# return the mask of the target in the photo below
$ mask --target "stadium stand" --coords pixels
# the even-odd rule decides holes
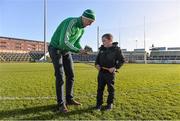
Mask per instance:
[[[44,53],[43,51],[32,51],[30,52],[29,53],[29,54],[32,60],[30,61],[38,61],[43,57]]]
[[[166,50],[165,46],[164,49],[160,49],[154,48],[151,49],[150,60],[180,60],[180,49],[178,48],[179,49],[173,48],[168,48],[168,50]]]
[[[41,61],[43,60],[44,52],[44,43],[41,41],[30,40],[22,39],[15,38],[3,37],[0,36],[0,62],[34,62]],[[150,54],[146,52],[145,51],[144,49],[135,49],[132,51],[127,51],[126,49],[122,49],[122,53],[124,54],[126,62],[133,63],[144,63],[144,58],[145,52],[146,54],[146,59],[148,63],[180,63],[180,47],[170,47],[166,49],[166,47],[155,47],[153,46],[150,50]],[[80,62],[84,61],[89,62],[94,62],[96,58],[97,52],[92,52],[92,48],[88,47],[90,46],[85,46],[88,51],[89,49],[91,54],[82,55],[73,53],[72,56],[74,62]],[[47,50],[49,43],[46,43],[46,55],[49,56],[48,52]],[[48,59],[48,61],[51,59],[48,57],[47,61]]]
[[[144,53],[145,53],[144,49],[134,49],[134,51],[127,51],[126,49],[122,49],[122,52],[125,57],[126,62],[133,63],[134,63],[138,60],[140,60],[142,63],[144,59]]]
[[[44,43],[40,41],[30,40],[14,38],[4,37],[0,37],[0,61],[3,62],[33,62],[37,61],[43,56],[44,44]],[[48,46],[48,43],[45,45]],[[46,46],[46,50],[47,52],[47,48]]]
[[[157,52],[159,51],[153,51],[152,53],[151,51],[150,60],[180,60],[180,51],[163,51]]]
[[[72,57],[74,62],[84,61],[93,62],[95,61],[97,53],[93,53],[91,54],[83,55],[77,54],[73,54]]]
[[[15,53],[1,52],[0,55],[0,61],[3,62],[31,62],[29,61],[33,62],[37,61],[43,56],[43,52],[36,52],[22,53]]]

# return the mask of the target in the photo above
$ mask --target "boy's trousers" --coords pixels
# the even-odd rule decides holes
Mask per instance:
[[[97,105],[102,105],[103,103],[103,94],[105,86],[107,85],[108,94],[107,103],[108,104],[109,104],[113,103],[114,97],[114,90],[115,92],[114,85],[114,79],[115,75],[113,72],[113,74],[106,71],[99,71],[98,78],[98,82],[97,97]]]

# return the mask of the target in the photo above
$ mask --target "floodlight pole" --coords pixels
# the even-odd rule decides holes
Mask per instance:
[[[144,63],[147,64],[146,55],[146,39],[145,26],[145,15],[144,18]]]
[[[46,3],[47,5],[47,0],[44,0],[44,61],[46,61],[46,16],[47,8]]]
[[[99,25],[97,28],[97,52],[99,49]]]
[[[119,31],[119,47],[121,47],[121,37],[120,39],[121,35],[120,30]]]

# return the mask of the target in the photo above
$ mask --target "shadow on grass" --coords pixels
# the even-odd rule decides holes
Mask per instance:
[[[64,114],[57,111],[57,108],[55,104],[52,105],[40,106],[28,108],[18,109],[9,110],[5,111],[0,111],[0,120],[5,119],[24,119],[28,120],[33,119],[55,119],[59,117],[61,117],[63,119],[68,119],[69,116],[74,115],[80,114],[80,115],[84,113],[91,113],[94,109],[94,107],[92,106],[88,106],[87,108],[79,109],[73,109],[71,112],[71,109],[68,113]]]

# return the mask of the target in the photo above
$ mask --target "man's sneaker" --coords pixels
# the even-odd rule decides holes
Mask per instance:
[[[96,107],[95,107],[97,111],[101,111],[102,107],[101,105],[96,105]]]
[[[106,110],[109,111],[113,109],[113,104],[109,104],[106,106]]]
[[[82,105],[82,104],[72,99],[72,100],[67,101],[66,104],[67,105]]]
[[[58,111],[62,113],[67,113],[68,111],[68,110],[65,104],[60,105],[62,106],[58,106]]]

